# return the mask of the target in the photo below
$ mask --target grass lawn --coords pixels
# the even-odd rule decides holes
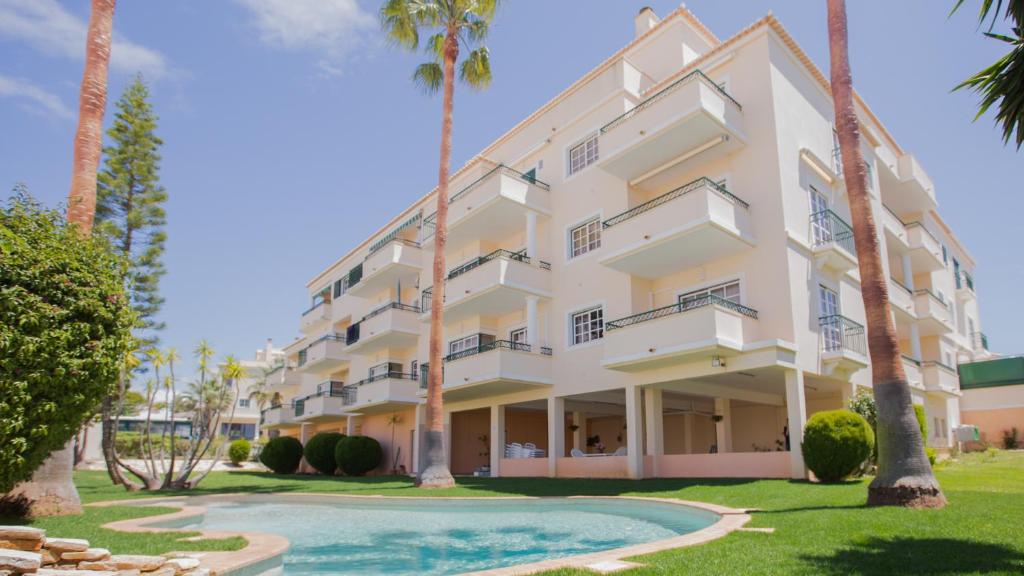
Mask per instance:
[[[627,574],[938,574],[1024,574],[1024,451],[969,455],[954,463],[940,464],[937,473],[950,503],[943,511],[866,508],[866,479],[832,486],[780,480],[701,480],[659,479],[649,480],[489,479],[461,478],[454,489],[420,492],[405,478],[336,478],[285,476],[247,472],[212,473],[193,494],[293,492],[322,492],[374,495],[459,496],[494,496],[639,495],[697,500],[730,506],[760,508],[749,526],[776,528],[775,534],[739,532],[705,545],[654,554],[636,559],[647,566]],[[82,517],[40,520],[34,523],[54,535],[83,537],[117,552],[160,552],[173,549],[232,549],[240,544],[234,541],[178,543],[164,536],[115,534],[97,527],[105,521],[155,512],[123,507],[90,510]],[[104,472],[80,472],[75,477],[84,502],[151,496],[144,493],[128,494],[111,486]],[[562,575],[585,573],[569,570],[551,573]]]

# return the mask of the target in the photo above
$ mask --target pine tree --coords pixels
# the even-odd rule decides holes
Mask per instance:
[[[165,271],[162,261],[166,236],[166,217],[164,206],[168,195],[159,182],[160,147],[164,142],[155,134],[157,118],[149,101],[149,90],[140,75],[128,86],[117,104],[114,120],[107,132],[110,144],[103,149],[104,167],[98,177],[95,233],[105,236],[125,258],[126,266],[124,273],[127,290],[139,319],[135,335],[141,347],[152,347],[158,343],[157,333],[164,325],[155,319],[164,301],[159,292],[159,282]],[[125,392],[130,374],[123,370],[116,396],[105,399],[102,407],[103,427],[102,447],[109,472],[114,483],[126,483],[117,466],[114,448],[115,430],[114,419],[118,411],[114,405]]]

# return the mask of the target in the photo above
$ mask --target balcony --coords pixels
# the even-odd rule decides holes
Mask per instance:
[[[739,253],[755,244],[751,231],[748,204],[708,178],[703,177],[603,221],[602,245],[607,255],[600,261],[604,265],[635,276],[653,278],[666,275]]]
[[[327,301],[319,301],[303,313],[300,322],[300,331],[306,334],[317,331],[330,323],[332,317],[331,302]]]
[[[350,357],[345,351],[346,344],[345,337],[335,334],[329,334],[320,337],[298,352],[298,369],[308,373],[325,375],[338,370],[349,362]]]
[[[753,336],[758,311],[714,295],[706,295],[605,323],[603,367],[623,371],[635,371],[653,369],[676,363],[691,361],[703,357],[733,355],[742,351],[744,342]]]
[[[447,356],[444,360],[444,400],[459,401],[524,391],[553,385],[550,348],[543,348],[536,352],[529,345],[503,340],[497,340]]]
[[[915,305],[912,290],[894,278],[890,277],[888,286],[889,302],[890,306],[897,315],[897,318],[906,322],[916,321]]]
[[[262,411],[261,416],[261,427],[265,429],[272,429],[296,426],[300,423],[295,418],[296,415],[294,403],[290,402],[282,405],[272,406]]]
[[[909,240],[906,226],[902,220],[887,206],[883,205],[883,210],[881,214],[883,229],[885,231],[889,247],[897,249],[897,251],[902,252],[909,249]]]
[[[813,255],[817,266],[822,269],[832,270],[839,274],[845,273],[857,267],[856,250],[852,227],[831,210],[824,210],[810,215],[810,235]]]
[[[422,251],[419,243],[399,238],[395,238],[379,246],[366,257],[362,265],[362,277],[357,283],[348,288],[348,293],[360,297],[370,297],[382,291],[393,287],[400,282],[410,285],[415,283],[422,267]]]
[[[898,215],[903,216],[925,213],[937,207],[933,183],[913,155],[905,154],[893,164],[887,164],[889,170],[881,170],[880,178],[882,201]]]
[[[866,339],[866,331],[863,325],[841,315],[832,315],[819,318],[820,335],[822,344],[822,363],[823,373],[827,375],[834,375],[844,378],[851,373],[868,366]]]
[[[914,292],[915,311],[919,322],[919,328],[921,336],[930,336],[948,334],[954,330],[951,313],[948,304],[928,289],[921,289]]]
[[[675,171],[687,170],[690,159],[697,157],[705,162],[720,158],[740,148],[744,141],[742,128],[743,118],[740,104],[699,70],[695,70],[645,99],[601,128],[599,134],[600,159],[599,165],[608,172],[629,182],[642,180],[671,168]]]
[[[921,390],[925,390],[921,369],[921,362],[907,355],[903,355],[902,360],[904,371],[910,386],[915,389]]]
[[[975,352],[981,354],[987,354],[989,351],[989,346],[987,336],[982,332],[974,332],[971,336],[972,345]]]
[[[932,392],[947,395],[960,395],[959,376],[957,370],[940,362],[930,361],[922,362],[921,368],[922,376],[925,388],[928,392]]]
[[[452,322],[476,315],[498,316],[524,309],[526,296],[550,297],[550,265],[542,261],[533,262],[527,256],[505,250],[498,250],[452,269],[448,274],[445,290],[445,322]],[[429,312],[429,302],[422,307],[423,312]]]
[[[911,261],[915,272],[931,272],[943,269],[945,265],[943,260],[941,244],[924,226],[920,221],[906,224]]]
[[[526,225],[526,214],[550,215],[550,200],[549,185],[504,165],[499,165],[450,197],[448,219],[448,245],[455,247],[470,241],[499,242],[522,231]],[[432,237],[436,223],[436,213],[424,219],[424,238]]]
[[[352,385],[345,387],[344,404],[349,411],[364,414],[371,414],[396,411],[419,403],[419,386],[415,375],[388,370],[390,371],[369,377]]]
[[[345,385],[339,381],[329,381],[320,384],[316,393],[295,401],[295,417],[296,421],[304,423],[335,420],[346,415],[343,399]]]
[[[372,354],[387,348],[406,348],[415,346],[420,333],[419,306],[390,302],[368,313],[358,324],[358,330],[351,330],[347,338],[348,351],[365,355]]]
[[[961,271],[959,275],[956,279],[956,295],[958,300],[962,302],[971,299],[975,297],[975,292],[973,278],[967,271]]]

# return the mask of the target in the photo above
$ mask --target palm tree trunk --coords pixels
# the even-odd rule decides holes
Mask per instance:
[[[867,193],[867,168],[861,153],[859,126],[853,98],[852,79],[848,55],[848,39],[845,0],[828,0],[828,23],[830,52],[831,86],[845,182],[849,199],[868,330],[868,346],[871,360],[874,395],[877,407],[878,474],[869,486],[868,505],[896,505],[914,507],[940,507],[945,505],[945,499],[933,474],[924,450],[923,441],[913,408],[909,384],[902,366],[901,356],[889,305],[887,281],[884,274],[870,198]]]
[[[72,479],[74,455],[74,442],[72,438],[63,448],[52,453],[34,473],[30,481],[19,484],[8,495],[13,496],[24,496],[30,503],[29,515],[33,517],[80,514],[82,510],[80,499]]]
[[[443,114],[440,153],[440,159],[435,228],[429,348],[429,365],[427,402],[428,428],[425,439],[426,449],[425,465],[419,474],[418,485],[427,488],[445,488],[454,486],[454,480],[448,468],[444,438],[443,395],[443,362],[442,357],[445,256],[447,229],[448,196],[455,66],[458,54],[458,41],[455,30],[450,28],[446,34],[444,50],[444,69]]]
[[[72,180],[68,201],[67,215],[69,221],[79,225],[83,233],[91,232],[95,210],[97,173],[101,154],[103,118],[106,104],[108,68],[111,49],[112,26],[116,0],[92,0],[92,7],[86,42],[86,61],[80,91],[80,106],[78,122],[74,143]]]

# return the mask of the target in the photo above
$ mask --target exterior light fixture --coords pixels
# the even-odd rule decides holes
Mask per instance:
[[[723,359],[718,355],[714,355],[711,359],[711,367],[725,367],[726,365]]]

